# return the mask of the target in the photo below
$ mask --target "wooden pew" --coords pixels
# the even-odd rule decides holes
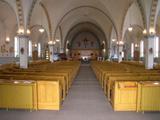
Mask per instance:
[[[12,109],[34,109],[39,110],[43,109],[52,110],[60,110],[62,101],[61,96],[62,91],[61,86],[59,80],[55,79],[49,80],[48,78],[47,80],[42,77],[39,77],[39,80],[35,80],[35,82],[36,84],[31,85],[28,83],[26,83],[26,81],[31,80],[23,78],[22,80],[18,80],[21,78],[19,76],[19,79],[14,79],[7,81],[9,80],[4,80],[0,82],[0,89],[1,93],[0,98],[0,106],[1,108]],[[32,77],[32,80],[34,80],[34,77]]]

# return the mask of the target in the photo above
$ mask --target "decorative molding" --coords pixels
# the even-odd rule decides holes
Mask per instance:
[[[33,0],[32,3],[32,4],[29,11],[27,22],[27,23],[28,28],[30,25],[32,14],[36,4],[38,0]]]
[[[154,29],[154,24],[156,13],[158,2],[158,0],[152,0],[152,4],[150,14],[150,27],[153,27]]]
[[[40,4],[44,11],[47,18],[48,25],[49,33],[49,38],[51,42],[52,39],[52,29],[51,20],[47,9],[43,3],[41,1]]]
[[[125,19],[129,9],[132,5],[134,2],[131,2],[126,9],[126,11],[123,17],[123,21],[122,19],[123,22],[121,26],[120,34],[118,40],[118,41],[122,39],[123,37],[123,30]]]
[[[143,6],[141,2],[141,0],[137,0],[138,5],[142,16],[143,24],[143,25],[145,29],[147,25],[146,22],[146,16]]]
[[[17,10],[19,22],[19,27],[24,27],[24,18],[22,5],[21,0],[16,0]]]

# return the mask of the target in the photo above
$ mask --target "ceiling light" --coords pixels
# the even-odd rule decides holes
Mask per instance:
[[[54,40],[53,44],[55,45],[56,43]]]

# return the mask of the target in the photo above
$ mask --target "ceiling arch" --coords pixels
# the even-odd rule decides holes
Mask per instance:
[[[63,16],[58,23],[55,30],[54,35],[55,36],[56,36],[56,32],[58,28],[58,25],[59,27],[65,18],[66,17],[73,12],[80,9],[90,8],[95,10],[101,13],[107,18],[108,18],[111,23],[113,26],[116,32],[117,37],[118,35],[118,33],[114,22],[111,17],[112,16],[110,16],[106,13],[100,9],[93,6],[81,6],[74,8],[69,11],[63,15]],[[54,37],[54,39],[55,39],[55,38]]]
[[[1,27],[1,32],[0,30],[1,36],[1,40],[0,42],[3,43],[5,41],[6,37],[9,37],[12,41],[16,33],[17,29],[17,19],[16,14],[13,9],[8,2],[4,1],[0,1],[0,10],[1,11],[0,14],[0,22],[2,26]],[[8,12],[4,12],[2,11],[6,11]]]

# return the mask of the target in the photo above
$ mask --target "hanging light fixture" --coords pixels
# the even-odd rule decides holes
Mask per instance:
[[[56,43],[54,40],[53,44],[55,45]]]
[[[42,13],[43,11],[41,9],[41,25],[39,29],[39,32],[42,33],[45,31],[42,25]]]
[[[56,42],[59,42],[61,40],[57,39],[56,38]]]
[[[130,26],[128,27],[128,31],[131,32],[132,32],[133,28],[131,24],[131,16],[129,12],[129,18]]]
[[[42,28],[42,24],[40,28],[39,27],[39,32],[42,33],[45,31],[43,27]]]
[[[133,28],[130,24],[130,28],[129,26],[128,30],[130,32],[134,31],[133,30]]]
[[[49,41],[48,43],[49,45],[53,45],[53,41]]]

